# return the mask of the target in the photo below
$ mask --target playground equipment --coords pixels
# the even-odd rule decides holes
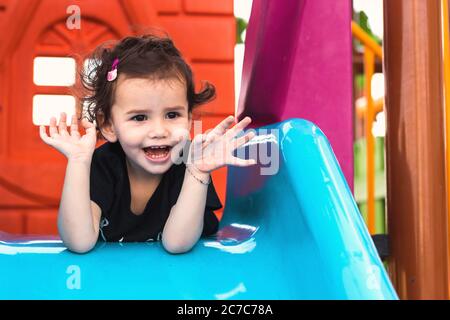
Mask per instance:
[[[413,0],[400,2],[392,1],[384,1],[384,24],[383,55],[386,84],[385,106],[387,127],[386,144],[387,202],[388,229],[391,251],[389,259],[389,270],[391,278],[401,298],[408,299],[449,299],[449,256],[449,192],[447,171],[449,162],[448,139],[445,132],[449,130],[449,103],[445,102],[444,95],[448,98],[448,78],[445,82],[444,73],[448,73],[448,25],[448,0],[427,1]]]

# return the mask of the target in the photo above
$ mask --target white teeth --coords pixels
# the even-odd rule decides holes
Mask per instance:
[[[167,154],[162,154],[164,155],[150,155],[149,154],[150,158],[155,159],[161,158],[165,158]]]
[[[158,159],[166,158],[170,153],[171,146],[165,145],[163,146],[152,146],[144,148],[144,151],[147,157],[157,160]],[[155,151],[158,150],[160,151]]]

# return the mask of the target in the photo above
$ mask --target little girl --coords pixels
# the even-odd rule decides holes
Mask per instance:
[[[215,233],[218,228],[218,221],[213,211],[222,207],[210,178],[211,171],[227,165],[247,166],[255,164],[255,160],[245,160],[233,156],[232,151],[250,140],[255,135],[252,131],[237,137],[252,120],[247,117],[229,129],[236,119],[231,115],[210,131],[196,136],[190,141],[189,136],[192,120],[192,112],[195,107],[211,100],[215,95],[215,87],[208,82],[200,92],[195,92],[192,71],[170,39],[147,35],[138,37],[126,37],[112,47],[100,45],[90,57],[93,67],[89,72],[82,71],[82,83],[88,94],[82,101],[86,103],[88,117],[80,121],[86,132],[82,137],[78,130],[78,120],[75,114],[72,118],[69,131],[65,112],[61,114],[57,128],[55,116],[50,119],[49,136],[44,125],[40,127],[40,136],[43,141],[65,155],[68,161],[58,216],[58,229],[62,240],[69,250],[80,253],[90,251],[98,240],[128,242],[162,241],[163,246],[169,253],[182,253],[190,250],[202,235],[207,236]],[[108,141],[96,149],[97,132]]]

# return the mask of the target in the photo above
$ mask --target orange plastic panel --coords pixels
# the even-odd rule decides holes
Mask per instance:
[[[25,233],[24,224],[24,216],[22,211],[16,210],[1,210],[0,213],[0,231],[2,231],[10,233],[21,234]]]
[[[191,13],[198,13],[219,14],[233,14],[233,0],[222,0],[218,1],[204,0],[184,0],[184,8],[186,12]]]
[[[184,55],[192,60],[203,60],[213,62],[223,61],[232,62],[234,57],[235,31],[235,17],[221,16],[161,16],[159,20],[161,24],[168,32]]]
[[[209,103],[201,107],[201,109],[209,113],[214,113],[218,115],[234,115],[234,83],[229,80],[234,78],[234,68],[233,64],[227,63],[193,63],[192,67],[196,80],[196,87],[198,91],[201,86],[201,81],[206,80],[214,84],[216,88],[216,99]]]
[[[161,14],[175,14],[181,11],[181,0],[154,0],[152,3],[156,11]]]
[[[57,209],[53,210],[44,210],[34,211],[28,212],[25,218],[25,233],[29,234],[48,235],[46,234],[56,235],[58,234],[57,223]]]

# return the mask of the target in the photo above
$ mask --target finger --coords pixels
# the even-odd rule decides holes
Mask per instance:
[[[70,131],[71,136],[79,136],[80,134],[78,130],[78,120],[76,115],[75,113],[72,117]]]
[[[58,130],[56,126],[56,119],[55,117],[51,117],[50,121],[49,130],[50,137],[54,138],[52,137],[58,136]]]
[[[232,138],[234,137],[252,122],[250,117],[246,117],[243,119],[232,128],[225,134],[227,138]]]
[[[213,133],[221,135],[225,133],[226,129],[227,129],[232,125],[235,120],[235,117],[230,115],[219,123],[212,131]]]
[[[212,131],[208,133],[206,138],[206,142],[209,143],[213,140],[215,136],[220,136],[224,134],[225,134],[226,130],[232,125],[235,119],[234,116],[230,116],[220,122]]]
[[[243,136],[235,139],[233,143],[234,149],[241,147],[243,145],[252,139],[256,136],[256,133],[253,131],[249,131]]]
[[[192,144],[196,147],[202,147],[203,143],[205,142],[207,138],[207,134],[197,134],[192,141]]]
[[[50,144],[51,138],[47,135],[45,126],[43,125],[42,124],[39,128],[39,133],[41,138],[46,144]]]
[[[204,135],[203,146],[206,147],[222,137],[224,136],[213,132],[213,130],[209,131],[211,132],[206,131]]]
[[[86,133],[90,134],[94,134],[96,133],[96,129],[94,124],[86,119],[87,118],[83,118],[81,122],[82,126],[85,128]]]
[[[250,166],[253,165],[257,164],[257,161],[254,159],[243,159],[235,157],[233,157],[229,162],[228,164],[231,165],[242,167]]]
[[[191,143],[191,149],[196,151],[201,150],[206,139],[206,135],[204,134],[199,134],[195,136]]]
[[[65,112],[62,112],[60,115],[60,119],[58,127],[59,129],[59,134],[62,135],[68,135],[69,133],[67,131],[67,125],[66,120],[67,122],[67,116]]]

